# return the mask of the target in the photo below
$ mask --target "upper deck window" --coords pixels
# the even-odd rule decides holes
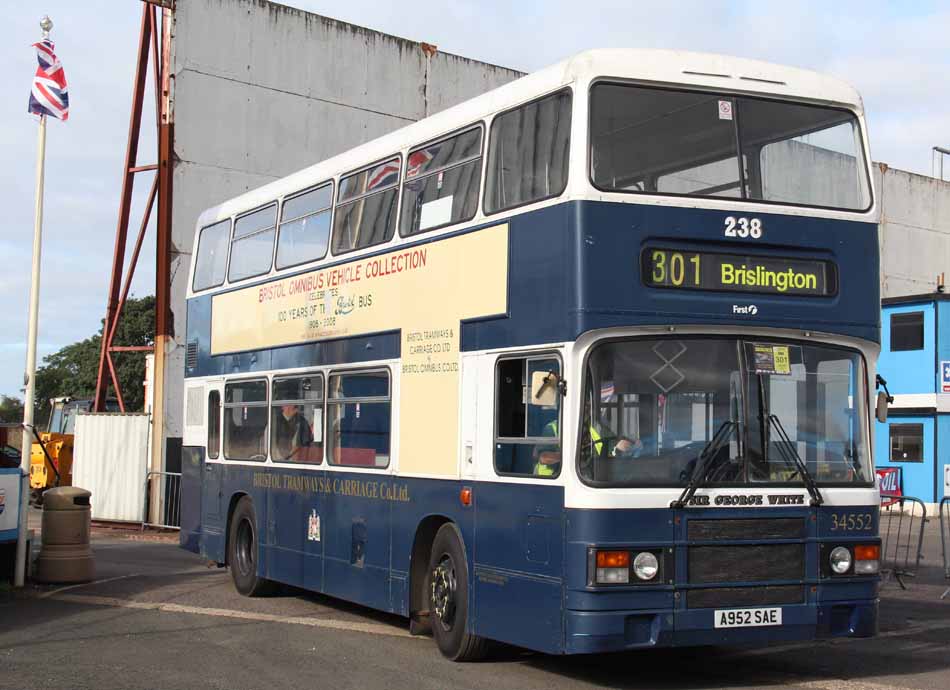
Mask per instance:
[[[571,115],[571,93],[565,90],[532,102],[498,115],[493,121],[489,140],[488,173],[485,196],[485,213],[492,213],[553,197],[562,193],[567,185]]]
[[[847,110],[710,93],[603,83],[591,89],[591,179],[599,189],[634,193],[739,198],[776,203],[863,211],[870,206],[870,192],[857,118]]]
[[[276,269],[282,269],[322,258],[326,255],[329,238],[330,220],[332,201],[332,184],[329,183],[285,200],[282,207],[276,255]]]
[[[229,238],[231,220],[227,219],[201,229],[198,246],[193,283],[193,289],[197,291],[221,285],[224,281],[227,265],[228,242]]]
[[[470,220],[476,214],[481,174],[481,157],[482,127],[476,127],[455,136],[422,146],[409,153],[402,198],[400,231],[403,237],[431,230],[450,224]]]
[[[235,281],[267,273],[271,269],[278,206],[274,203],[268,206],[237,218],[234,227],[228,276],[229,281]]]
[[[388,160],[341,179],[333,231],[333,253],[340,254],[386,242],[392,238],[395,228],[400,161],[399,156]]]

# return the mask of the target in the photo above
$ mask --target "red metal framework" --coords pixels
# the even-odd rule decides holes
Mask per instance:
[[[169,94],[170,86],[169,64],[172,0],[143,0],[141,25],[137,54],[132,104],[110,284],[101,348],[94,408],[97,412],[104,411],[108,388],[111,381],[120,410],[125,411],[125,404],[112,356],[114,352],[155,351],[154,346],[117,346],[113,343],[135,270],[153,207],[158,206],[156,229],[156,343],[162,343],[170,330],[169,280],[171,221],[171,161],[172,123]],[[137,159],[150,52],[152,54],[158,146],[156,164],[139,165]],[[123,275],[135,174],[152,171],[156,172],[149,192],[125,279]]]

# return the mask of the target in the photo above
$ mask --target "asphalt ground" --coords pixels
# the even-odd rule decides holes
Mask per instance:
[[[747,650],[718,648],[659,650],[577,657],[554,657],[498,645],[487,662],[460,665],[443,660],[431,639],[408,636],[406,620],[297,590],[262,599],[246,599],[235,593],[228,573],[177,547],[175,538],[96,530],[93,536],[98,578],[93,583],[69,587],[31,585],[19,591],[0,588],[0,689],[177,689],[220,688],[225,690],[295,688],[371,689],[490,688],[521,690],[573,688],[805,688],[813,690],[945,690],[950,687],[950,598],[939,600],[950,582],[944,580],[936,521],[928,526],[923,563],[916,578],[905,578],[906,590],[890,579],[881,590],[881,635],[871,640],[836,640]]]

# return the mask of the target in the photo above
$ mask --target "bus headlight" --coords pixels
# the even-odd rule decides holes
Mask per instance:
[[[635,574],[640,580],[647,581],[651,580],[656,577],[659,569],[658,561],[655,555],[650,552],[640,552],[634,560],[633,569]]]
[[[837,546],[831,552],[829,558],[829,563],[832,571],[836,574],[841,575],[846,573],[851,569],[853,559],[849,549],[842,546]]]

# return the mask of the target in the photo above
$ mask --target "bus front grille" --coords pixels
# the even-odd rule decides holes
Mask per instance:
[[[799,580],[804,579],[805,561],[805,544],[730,545],[694,546],[688,548],[688,584],[713,584],[739,582],[761,582]]]

